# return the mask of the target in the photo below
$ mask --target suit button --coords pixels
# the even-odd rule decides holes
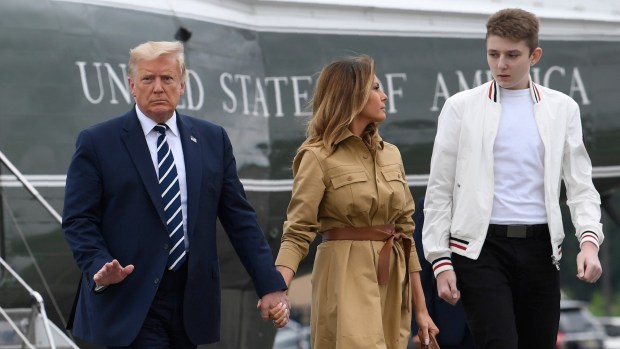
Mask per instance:
[[[158,284],[160,281],[159,277],[158,279],[157,277],[154,281],[154,284]]]
[[[169,246],[166,242],[163,246],[164,251],[165,250],[168,250]]]

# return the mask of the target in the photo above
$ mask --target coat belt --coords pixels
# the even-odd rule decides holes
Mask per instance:
[[[397,231],[394,224],[383,225],[364,227],[353,227],[337,228],[326,231],[322,233],[323,241],[341,240],[372,241],[386,241],[379,253],[379,259],[377,273],[378,285],[387,285],[389,278],[389,268],[391,251],[395,240],[402,243],[405,255],[406,277],[408,287],[407,294],[410,298],[405,301],[408,310],[410,311],[411,299],[409,294],[411,290],[409,276],[409,262],[412,245],[412,238],[401,232]]]

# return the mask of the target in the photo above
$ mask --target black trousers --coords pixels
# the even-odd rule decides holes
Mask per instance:
[[[112,347],[109,349],[196,349],[197,345],[192,343],[186,334],[183,322],[183,295],[187,278],[187,261],[176,271],[165,271],[154,300],[148,313],[144,323],[137,337],[132,344],[126,347]]]
[[[468,323],[478,349],[555,349],[560,313],[560,293],[559,272],[551,262],[552,252],[548,228],[545,224],[543,228],[525,237],[507,237],[505,228],[498,234],[491,226],[480,255],[476,261],[456,254],[451,255]]]

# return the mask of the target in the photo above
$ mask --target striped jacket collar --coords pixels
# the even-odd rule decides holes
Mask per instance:
[[[488,95],[489,99],[496,103],[501,103],[500,100],[499,86],[495,80],[492,80],[489,88]],[[532,81],[531,76],[529,79],[529,86],[530,94],[535,105],[536,104],[541,102],[541,97],[538,86]]]

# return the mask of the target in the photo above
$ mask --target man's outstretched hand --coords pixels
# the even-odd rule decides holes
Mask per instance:
[[[120,283],[129,275],[133,272],[134,268],[132,264],[122,267],[118,261],[115,259],[107,263],[94,275],[93,279],[97,286],[108,286],[114,284]]]

